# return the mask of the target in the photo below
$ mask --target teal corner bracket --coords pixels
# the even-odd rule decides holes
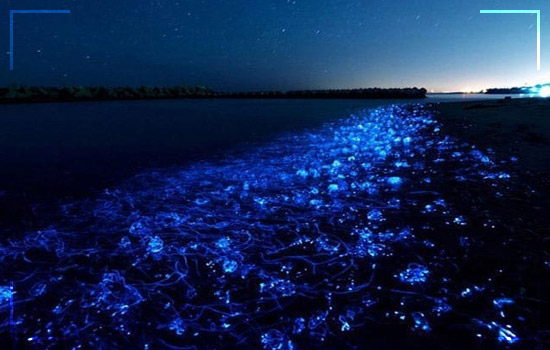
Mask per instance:
[[[540,35],[541,21],[541,10],[480,10],[480,14],[536,14],[537,16],[537,70],[541,70],[541,52],[540,39],[541,33]]]

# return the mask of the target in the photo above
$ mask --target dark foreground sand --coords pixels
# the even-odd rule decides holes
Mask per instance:
[[[456,137],[482,149],[492,148],[498,158],[509,157],[518,157],[515,173],[519,175],[517,181],[527,183],[534,192],[507,199],[499,204],[511,210],[510,214],[520,220],[538,220],[542,235],[546,235],[550,219],[548,212],[550,205],[550,99],[513,99],[504,100],[446,103],[442,103],[434,106],[439,111],[445,133]],[[512,208],[518,205],[523,209],[523,214],[519,214]]]
[[[498,155],[514,155],[519,157],[518,164],[523,170],[549,175],[550,171],[550,99],[514,99],[510,100],[481,101],[452,103],[443,103],[435,107],[440,111],[445,131],[462,139],[484,148],[493,148]]]

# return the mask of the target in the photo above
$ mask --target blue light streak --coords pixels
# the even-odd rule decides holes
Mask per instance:
[[[478,241],[468,238],[490,230],[499,220],[487,221],[488,212],[470,212],[471,202],[461,204],[454,195],[455,188],[477,186],[491,197],[507,188],[514,176],[502,177],[504,161],[488,150],[479,150],[441,134],[441,126],[430,109],[417,105],[405,105],[358,112],[350,117],[304,133],[285,135],[267,144],[226,156],[222,161],[202,161],[181,168],[147,171],[89,200],[69,203],[63,217],[43,230],[26,232],[23,238],[0,242],[0,269],[15,269],[21,308],[18,312],[18,330],[33,342],[78,346],[83,340],[92,347],[171,348],[229,348],[238,346],[274,350],[296,349],[303,341],[315,347],[343,333],[353,334],[378,321],[407,325],[412,334],[435,332],[440,320],[483,293],[487,299],[485,308],[475,308],[469,316],[476,332],[488,332],[493,340],[509,343],[520,339],[510,327],[491,326],[491,315],[503,323],[500,306],[511,312],[520,306],[503,301],[502,295],[515,296],[466,278],[455,282],[454,276]]]
[[[10,301],[10,332],[13,339],[15,336],[15,332],[14,313],[14,302],[13,298],[14,294],[14,288],[13,281],[10,281],[9,299]]]

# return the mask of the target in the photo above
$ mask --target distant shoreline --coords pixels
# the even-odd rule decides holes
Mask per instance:
[[[33,103],[62,102],[107,101],[128,101],[182,99],[421,99],[426,98],[427,89],[419,88],[390,88],[386,89],[378,88],[315,90],[243,92],[218,92],[205,87],[171,87],[167,88],[151,87],[141,87],[137,88],[127,87],[114,88],[100,87],[65,87],[61,88],[55,87],[13,86],[0,89],[0,104]]]

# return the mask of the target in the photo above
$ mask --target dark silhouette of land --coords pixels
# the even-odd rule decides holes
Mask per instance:
[[[426,97],[426,89],[420,88],[391,88],[387,89],[379,88],[316,90],[285,91],[239,92],[219,92],[202,86],[190,87],[179,86],[175,87],[150,87],[146,86],[138,87],[85,87],[81,86],[63,87],[11,86],[0,89],[0,103],[58,102],[83,101],[130,100],[167,99],[241,98],[248,99],[252,98],[271,99],[417,99]]]
[[[550,86],[550,84],[538,84],[540,85],[530,86],[521,87],[503,88],[491,88],[486,90],[486,94],[531,94],[535,93],[540,90],[544,87],[546,87]]]
[[[516,87],[512,88],[491,88],[486,90],[486,94],[525,94],[529,93],[529,88],[525,88]]]

